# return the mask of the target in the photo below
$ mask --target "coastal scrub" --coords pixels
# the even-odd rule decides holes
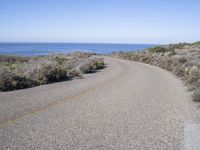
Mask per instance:
[[[78,52],[70,54],[61,54],[44,56],[30,57],[12,56],[8,56],[0,55],[0,91],[8,91],[32,87],[45,84],[61,81],[69,79],[76,77],[81,77],[85,73],[95,72],[97,70],[104,68],[104,62],[103,58],[97,57],[93,54],[89,53],[81,53]]]

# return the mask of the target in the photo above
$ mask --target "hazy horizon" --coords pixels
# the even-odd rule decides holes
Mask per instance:
[[[58,44],[56,43],[61,44],[119,44],[120,46],[120,44],[124,45],[122,44],[127,45],[147,45],[145,44],[150,45],[159,45],[163,43],[153,43],[155,44],[147,43],[125,43],[115,42],[117,43],[113,42],[114,43],[110,42],[61,42],[57,41],[59,42],[53,42],[55,41],[50,42],[46,41],[48,42],[42,41],[38,42],[24,41],[26,42],[21,41],[17,41],[13,42],[14,41],[8,41],[2,42],[0,41],[1,44],[6,43],[19,43],[30,44],[28,43],[33,44],[31,43],[35,44],[33,43],[38,44],[36,43],[40,44],[38,43],[45,44]]]
[[[41,1],[37,0],[33,0],[27,1],[23,0],[12,1],[0,1],[0,18],[1,22],[0,35],[0,42],[9,42],[54,43],[100,43],[107,44],[105,43],[118,44],[165,44],[181,42],[192,42],[200,40],[200,30],[199,32],[200,21],[198,18],[200,11],[198,7],[200,6],[200,1],[194,0],[189,1],[185,0],[179,0],[175,1],[171,0],[167,1],[152,0],[154,1],[141,0],[135,1],[127,0],[91,1],[87,0],[83,1],[79,0],[69,1],[60,0],[56,1],[50,0],[45,0]]]
[[[121,45],[119,44],[126,45],[167,45],[171,44],[184,43],[193,43],[199,41],[200,41],[200,40],[195,40],[193,41],[180,41],[174,42],[158,43],[141,43],[143,42],[139,43],[133,43],[135,42],[130,43],[126,42],[128,43],[123,42],[125,43],[119,42],[63,42],[65,41],[61,42],[57,41],[58,42],[52,41],[32,41],[34,42],[30,41],[6,41],[4,42],[0,41],[1,45],[3,43],[20,43],[29,44],[27,43],[33,44],[31,43],[35,44],[33,43],[38,44],[36,43],[41,44],[39,43],[44,44],[63,44],[61,43],[66,44],[112,44]]]

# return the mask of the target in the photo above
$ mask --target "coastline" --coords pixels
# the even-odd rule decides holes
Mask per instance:
[[[0,54],[7,55],[12,55],[29,56],[48,55],[53,54],[64,53],[70,53],[78,51],[85,52],[95,53],[102,54],[109,54],[113,52],[114,51],[132,51],[143,50],[146,48],[154,46],[156,45],[151,44],[134,44],[106,43],[21,43],[15,42],[17,43],[0,43]]]

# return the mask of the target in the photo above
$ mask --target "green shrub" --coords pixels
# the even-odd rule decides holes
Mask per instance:
[[[186,46],[191,44],[187,43],[179,43],[177,44],[170,44],[169,46],[169,50],[182,49]]]
[[[192,45],[195,45],[200,46],[200,41],[199,41],[192,43]]]
[[[67,58],[59,56],[57,56],[54,58],[59,65],[62,65],[65,61],[69,60]]]
[[[163,47],[159,46],[155,46],[157,47],[149,48],[148,50],[149,52],[154,53],[161,53],[162,52],[163,53],[167,51],[167,49]]]
[[[97,70],[102,69],[103,69],[105,65],[103,60],[101,59],[98,61],[96,61],[96,68]]]

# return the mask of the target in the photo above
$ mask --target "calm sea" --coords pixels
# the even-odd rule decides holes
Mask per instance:
[[[0,54],[13,55],[23,55],[27,56],[46,55],[56,53],[67,53],[77,51],[89,52],[93,52],[103,54],[108,54],[114,51],[136,51],[143,50],[146,48],[151,47],[154,45],[142,44],[100,44],[72,43],[0,43]]]

